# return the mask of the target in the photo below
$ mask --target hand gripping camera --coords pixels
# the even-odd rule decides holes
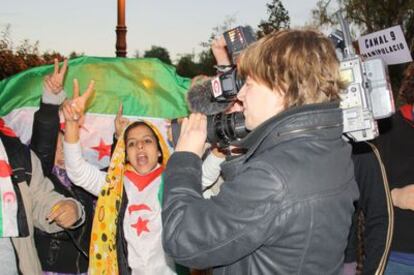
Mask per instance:
[[[229,146],[231,142],[241,139],[247,135],[248,131],[245,127],[245,119],[243,113],[238,112],[227,114],[224,112],[236,99],[237,94],[245,82],[238,77],[236,66],[232,65],[226,71],[221,73],[213,79],[193,86],[187,93],[187,102],[191,112],[199,112],[207,115],[207,141],[212,144],[216,144],[219,148],[224,148]],[[226,41],[228,52],[233,62],[236,62],[237,58],[243,49],[256,40],[252,28],[239,26],[224,33],[223,36]],[[180,126],[176,119],[171,122],[172,136],[172,142],[175,147],[180,131]]]
[[[387,67],[380,58],[374,58],[366,60],[362,60],[360,56],[356,55],[351,41],[349,27],[345,22],[340,12],[337,12],[336,15],[341,26],[342,32],[336,31],[329,36],[336,46],[340,54],[340,71],[342,79],[348,83],[347,87],[341,94],[341,101],[340,105],[343,110],[343,131],[345,135],[355,141],[362,141],[374,139],[379,134],[376,120],[391,116],[395,111],[392,91],[388,75]]]
[[[221,113],[208,116],[208,133],[207,140],[211,143],[223,148],[229,146],[231,142],[242,138],[248,134],[245,124],[243,113],[238,112],[229,114]],[[244,80],[238,77],[236,66],[233,65],[228,71],[220,74],[211,80],[211,90],[214,101],[221,102],[231,102],[235,100],[237,95],[244,83]],[[226,31],[223,35],[227,45],[228,52],[234,64],[237,64],[237,59],[242,51],[250,44],[257,40],[250,26],[240,26],[233,29]]]
[[[236,66],[237,65],[233,65],[229,70],[220,74],[211,80],[212,92],[215,100],[219,102],[230,102],[234,100],[238,92],[244,84],[244,80],[239,78],[237,72]],[[223,33],[224,38],[226,42],[228,52],[232,60],[233,64],[237,64],[237,60],[242,51],[250,44],[256,41],[256,38],[253,31],[250,26],[240,26],[233,29],[227,31]]]

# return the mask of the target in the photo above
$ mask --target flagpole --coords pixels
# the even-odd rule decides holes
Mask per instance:
[[[119,57],[126,57],[127,51],[126,36],[127,28],[125,24],[125,0],[118,0],[118,6],[116,33],[116,56]]]

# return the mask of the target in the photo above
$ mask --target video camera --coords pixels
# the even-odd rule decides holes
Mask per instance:
[[[237,60],[241,52],[252,43],[256,41],[256,37],[251,27],[249,26],[239,26],[222,33],[226,42],[228,54],[229,54],[234,65],[228,70],[221,73],[211,80],[211,87],[214,100],[218,102],[231,102],[235,101],[237,95],[241,88],[244,84],[244,80],[239,77],[237,73]],[[248,131],[245,127],[245,119],[243,113],[239,112],[227,114],[221,113],[208,116],[207,139],[211,144],[217,144],[220,148],[228,147],[232,141],[239,140],[248,134]]]
[[[228,52],[231,58],[233,65],[230,69],[226,71],[221,73],[217,76],[211,80],[211,82],[214,99],[219,102],[233,102],[238,92],[244,84],[244,80],[239,78],[237,73],[237,69],[235,64],[237,64],[237,60],[241,53],[247,46],[256,41],[256,38],[252,29],[250,26],[240,26],[233,29],[227,31],[223,33],[224,38],[226,42]]]
[[[191,110],[195,112],[199,112],[207,114],[207,141],[211,144],[215,144],[221,148],[225,148],[229,146],[232,141],[238,140],[246,136],[249,133],[245,126],[245,119],[242,112],[236,112],[228,114],[223,112],[225,106],[230,106],[231,103],[235,101],[237,94],[245,82],[237,75],[237,69],[235,64],[240,53],[250,44],[256,40],[253,30],[248,26],[240,26],[222,33],[227,45],[227,50],[233,63],[226,71],[222,72],[207,83],[202,84],[190,90],[188,94],[194,95],[192,99],[188,99]],[[177,120],[173,120],[171,125],[172,127],[172,136],[174,147],[179,135],[180,127]]]
[[[239,26],[222,33],[226,42],[228,54],[229,54],[234,65],[227,71],[223,72],[211,80],[212,93],[215,101],[220,102],[231,102],[235,101],[237,94],[244,84],[244,80],[238,77],[236,64],[238,57],[242,51],[252,43],[256,41],[256,37],[251,27],[249,26]],[[217,144],[219,147],[224,148],[229,146],[231,142],[242,138],[249,133],[245,127],[245,119],[243,113],[239,112],[227,114],[221,113],[208,116],[207,137],[207,141],[212,144]]]
[[[356,54],[352,45],[349,28],[348,24],[344,20],[341,13],[337,11],[336,15],[341,26],[342,32],[337,30],[332,33],[329,37],[333,42],[340,54],[340,71],[342,79],[348,83],[347,88],[341,92],[341,101],[340,106],[343,110],[343,131],[345,135],[355,141],[362,141],[374,139],[379,134],[376,120],[391,116],[395,111],[392,91],[388,75],[387,67],[380,58],[375,58],[364,60]]]

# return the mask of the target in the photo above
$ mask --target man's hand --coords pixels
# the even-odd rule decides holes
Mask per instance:
[[[45,90],[51,93],[56,94],[60,93],[63,89],[63,85],[64,79],[67,69],[68,64],[67,63],[67,59],[64,60],[63,65],[59,70],[59,63],[57,58],[55,58],[54,61],[54,71],[52,74],[48,75],[44,78],[44,86]]]
[[[115,138],[118,139],[121,135],[124,130],[128,125],[130,120],[122,116],[123,114],[123,107],[122,103],[120,103],[118,111],[114,121],[115,125]]]
[[[414,210],[414,184],[410,184],[402,188],[395,188],[391,190],[391,194],[394,206],[395,206],[402,209],[410,210]]]
[[[212,51],[217,63],[217,65],[231,65],[231,62],[228,55],[226,46],[226,42],[223,35],[220,36],[220,37],[213,40],[212,43],[211,47]]]
[[[201,158],[204,150],[204,146],[206,141],[207,135],[207,118],[205,115],[198,113],[193,113],[188,118],[184,118],[181,127],[180,136],[177,142],[177,147],[176,145],[175,151],[181,151],[192,152],[196,154]]]
[[[62,112],[64,116],[66,122],[77,122],[81,119],[83,119],[86,107],[86,104],[89,98],[93,93],[95,81],[91,80],[85,92],[80,96],[79,89],[79,85],[77,79],[73,79],[73,98],[64,102],[62,106]]]
[[[81,217],[78,216],[78,208],[76,203],[72,200],[62,200],[53,206],[51,211],[47,217],[47,219],[50,223],[54,222],[63,228],[68,228],[75,224],[77,220]]]
[[[62,113],[65,119],[65,134],[64,138],[65,142],[73,144],[79,142],[79,127],[83,125],[85,111],[87,102],[89,98],[92,94],[94,89],[94,80],[90,81],[88,87],[84,93],[80,97],[79,92],[79,86],[78,81],[74,78],[73,85],[73,98],[64,102],[61,108]]]

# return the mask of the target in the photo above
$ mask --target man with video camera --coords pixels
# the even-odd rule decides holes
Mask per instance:
[[[342,269],[347,238],[354,208],[353,203],[358,197],[358,188],[355,182],[351,153],[351,146],[342,139],[342,113],[339,107],[339,92],[343,87],[339,73],[339,63],[330,40],[318,32],[310,30],[285,30],[267,36],[247,48],[242,54],[238,63],[238,73],[247,80],[238,93],[236,98],[242,102],[246,128],[251,132],[236,145],[247,150],[245,154],[227,159],[221,166],[224,182],[218,195],[208,200],[203,199],[201,189],[202,154],[207,135],[207,117],[196,112],[182,122],[180,137],[166,170],[163,203],[163,242],[165,251],[179,263],[191,267],[201,269],[213,267],[213,274],[339,274]]]

